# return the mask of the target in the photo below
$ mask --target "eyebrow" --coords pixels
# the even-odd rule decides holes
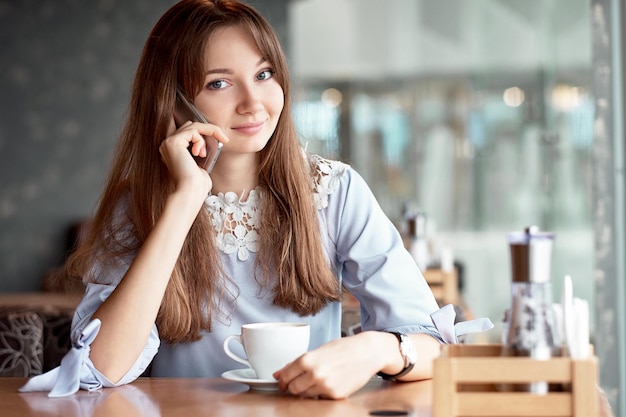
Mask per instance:
[[[215,68],[217,69],[212,69],[207,71],[204,75],[208,75],[218,73],[232,74],[232,70],[230,70],[226,68]],[[268,61],[267,58],[263,57],[257,62],[256,66],[259,66],[264,63]]]

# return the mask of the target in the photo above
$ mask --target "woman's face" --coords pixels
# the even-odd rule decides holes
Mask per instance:
[[[209,122],[220,127],[230,140],[223,148],[222,153],[255,153],[264,148],[275,129],[284,105],[284,97],[282,88],[274,76],[274,70],[271,64],[265,60],[249,35],[239,27],[233,26],[219,29],[211,35],[205,51],[205,66],[207,70],[203,88],[195,98],[195,104],[206,117]]]

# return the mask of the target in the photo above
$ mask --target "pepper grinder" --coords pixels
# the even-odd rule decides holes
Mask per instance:
[[[513,232],[508,235],[510,249],[512,281],[511,290],[511,306],[507,313],[503,339],[502,356],[523,356],[546,361],[559,352],[559,347],[552,307],[552,291],[550,279],[551,271],[551,256],[554,237],[553,233],[539,231],[538,227],[532,226],[527,228],[522,232]],[[514,391],[526,391],[539,394],[544,394],[548,392],[548,382],[534,382],[529,384],[518,384],[512,387]]]
[[[409,250],[421,271],[427,270],[430,260],[427,233],[427,218],[424,212],[419,211],[417,212],[411,212],[406,216],[407,226],[407,232],[409,240]]]

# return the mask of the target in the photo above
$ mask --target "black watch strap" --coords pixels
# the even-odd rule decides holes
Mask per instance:
[[[400,351],[405,361],[405,367],[399,372],[395,374],[387,374],[381,371],[376,374],[386,380],[394,380],[409,373],[413,369],[414,365],[414,361],[411,361],[408,357],[404,347],[406,343],[412,343],[408,338],[408,336],[404,334],[396,332],[389,332],[397,337],[400,347]]]

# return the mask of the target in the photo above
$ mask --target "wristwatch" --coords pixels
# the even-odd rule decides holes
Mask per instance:
[[[405,334],[397,332],[389,332],[397,337],[399,342],[400,352],[403,357],[404,361],[404,367],[399,373],[391,375],[381,372],[377,372],[379,376],[386,380],[394,380],[409,373],[413,368],[416,362],[417,358],[417,353],[413,344],[409,337]]]

